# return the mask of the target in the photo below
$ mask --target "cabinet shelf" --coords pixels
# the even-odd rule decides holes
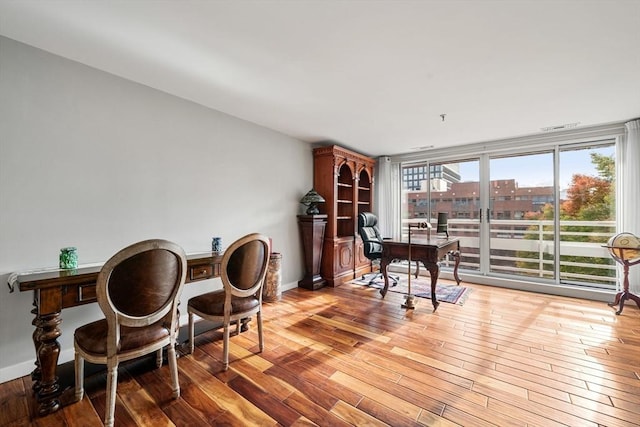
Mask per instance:
[[[351,200],[337,200],[338,203],[351,204],[354,202]]]

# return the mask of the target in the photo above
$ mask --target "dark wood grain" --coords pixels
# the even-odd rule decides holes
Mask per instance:
[[[273,395],[266,389],[262,389],[256,383],[252,382],[252,377],[238,376],[228,383],[229,387],[234,390],[256,406],[258,408],[267,413],[281,425],[292,425],[301,415],[291,408],[282,401]]]
[[[0,387],[0,423],[5,424],[9,424],[19,420],[28,419],[29,414],[27,402],[27,397],[30,391],[25,390],[24,383],[21,379],[16,379],[3,383]]]
[[[164,411],[173,424],[177,426],[188,426],[192,427],[203,426],[208,426],[214,424],[211,422],[206,420],[184,400],[178,399],[164,409]]]

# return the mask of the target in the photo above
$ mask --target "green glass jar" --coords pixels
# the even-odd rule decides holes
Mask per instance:
[[[60,250],[59,265],[60,269],[76,269],[78,264],[77,249],[76,247],[67,247]]]

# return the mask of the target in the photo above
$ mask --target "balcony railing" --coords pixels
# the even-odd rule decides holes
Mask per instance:
[[[554,222],[550,220],[501,220],[491,219],[490,224],[490,271],[496,273],[532,277],[555,283],[563,283],[615,290],[617,281],[617,268],[607,249],[602,246],[616,232],[615,221],[560,221],[560,278],[556,281],[554,264],[555,252],[554,233]],[[460,238],[462,255],[460,269],[480,270],[479,237],[480,224],[478,220],[456,219],[448,219],[449,235]],[[420,221],[416,220],[403,220],[402,235],[407,237],[408,223]],[[427,234],[426,230],[412,229],[412,234]],[[430,234],[435,235],[435,220]],[[451,265],[450,260],[445,260],[444,267]]]

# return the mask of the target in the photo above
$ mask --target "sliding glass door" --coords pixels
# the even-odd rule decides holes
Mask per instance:
[[[615,212],[615,147],[611,145],[581,147],[570,147],[560,150],[559,159],[559,173],[561,196],[560,216],[559,220],[560,230],[560,282],[571,284],[586,284],[607,289],[615,289],[616,279],[616,264],[603,246],[616,231]]]
[[[554,215],[555,207],[554,172],[554,152],[544,152],[505,157],[490,157],[489,162],[489,180],[488,185],[489,205],[486,209],[489,227],[489,272],[551,279],[555,279],[555,234]]]
[[[460,268],[472,270],[479,270],[480,266],[479,258],[480,230],[480,198],[479,159],[454,162],[438,163],[424,163],[405,165],[402,169],[403,190],[402,195],[402,235],[407,236],[409,223],[428,222],[432,225],[431,235],[435,237],[438,213],[447,213],[449,234],[461,239],[461,251],[463,255]],[[428,234],[429,230],[412,229],[412,234]]]
[[[559,144],[539,150],[505,154],[482,153],[475,158],[457,160],[413,162],[401,165],[402,196],[401,233],[406,237],[409,222],[429,222],[432,226],[431,235],[435,234],[438,213],[448,213],[449,235],[461,239],[462,259],[459,269],[482,275],[513,276],[550,284],[567,284],[615,290],[617,270],[603,245],[616,231],[615,208],[615,145],[612,140],[596,143]],[[427,234],[426,230],[412,229],[412,233]]]

